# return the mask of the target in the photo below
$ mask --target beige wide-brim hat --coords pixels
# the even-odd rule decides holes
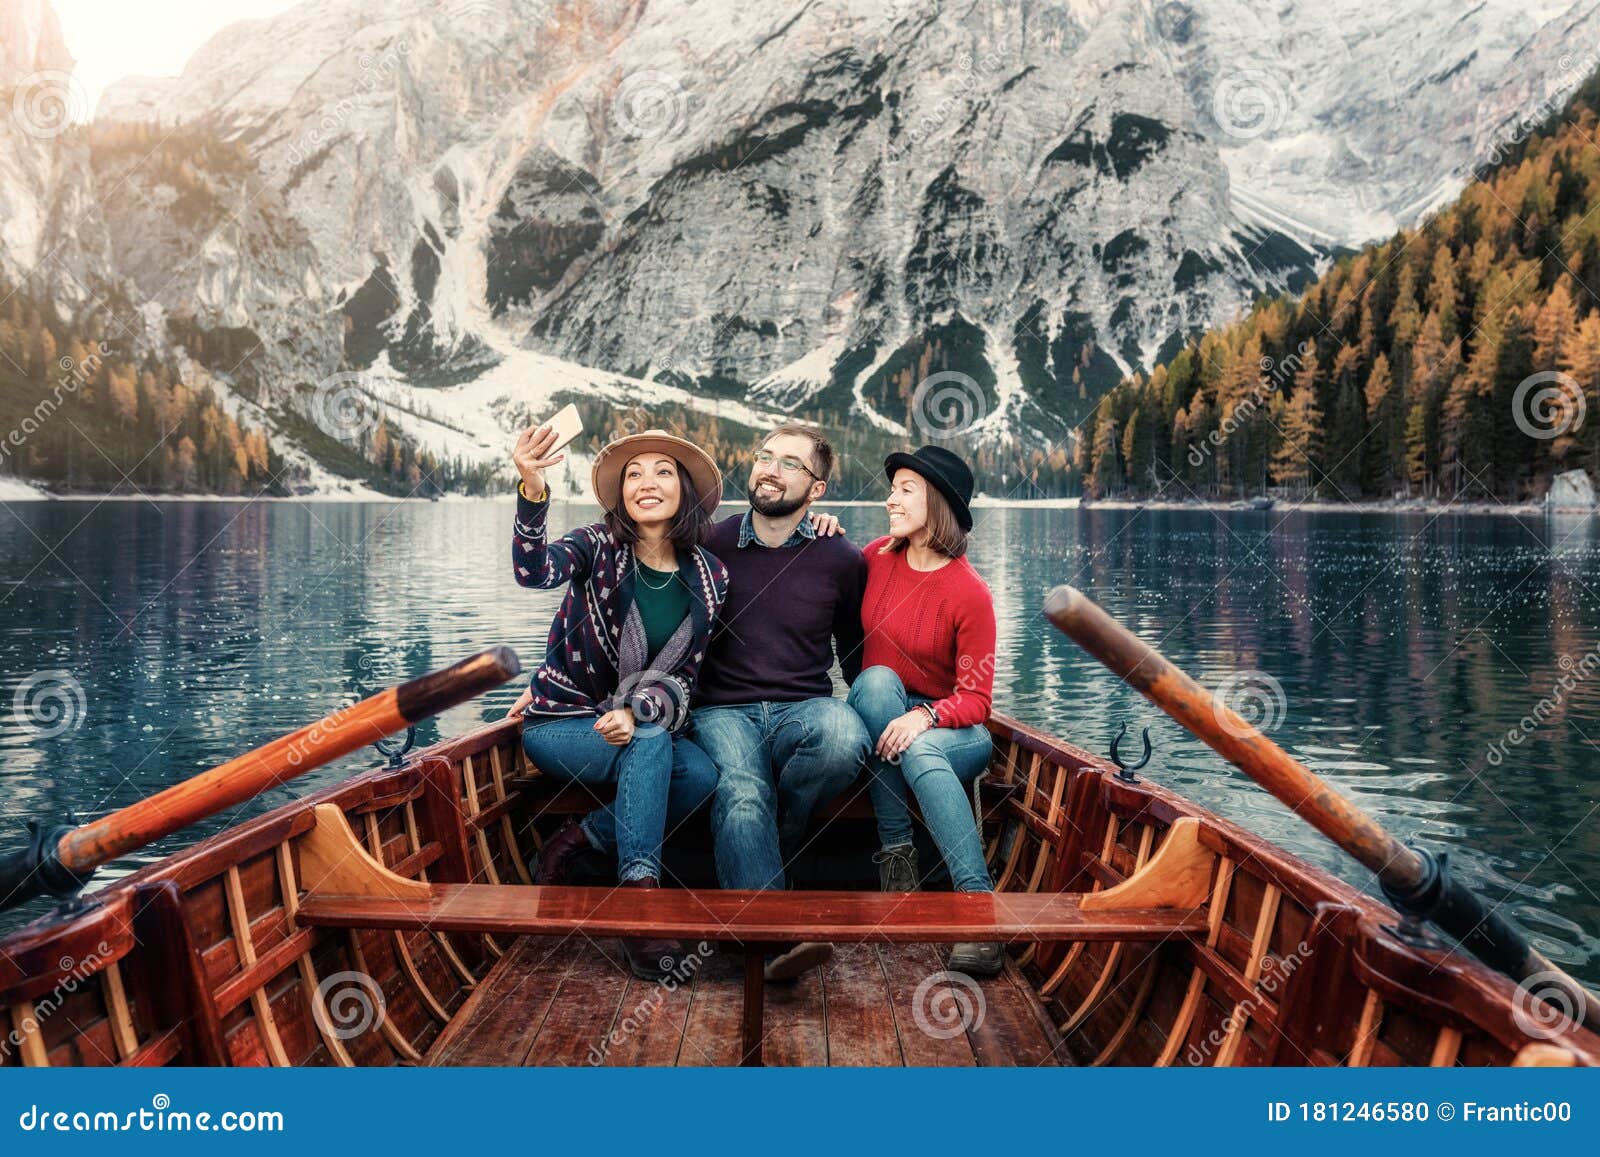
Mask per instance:
[[[614,440],[601,449],[594,461],[591,477],[592,488],[598,501],[606,511],[620,509],[622,472],[627,462],[642,453],[666,453],[684,467],[701,497],[701,505],[708,517],[713,516],[722,498],[722,478],[719,469],[708,454],[692,442],[657,428]]]

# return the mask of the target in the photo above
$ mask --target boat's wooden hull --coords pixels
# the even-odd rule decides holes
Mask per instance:
[[[35,922],[0,945],[0,1065],[368,1065],[442,1063],[734,1063],[738,1060],[737,949],[716,953],[675,985],[650,985],[607,972],[606,947],[473,932],[380,930],[314,926],[299,920],[303,846],[318,803],[336,804],[371,854],[400,876],[440,883],[525,884],[541,830],[593,801],[539,779],[521,751],[514,720],[433,746],[396,771],[374,770],[195,845],[96,893],[83,913]],[[1570,1025],[1541,1029],[1510,981],[1459,954],[1401,939],[1393,911],[1293,856],[1149,781],[1126,785],[1103,760],[998,716],[995,757],[984,799],[989,858],[1002,891],[1093,893],[1118,884],[1156,855],[1176,820],[1194,816],[1210,858],[1206,930],[1165,940],[1016,944],[1008,971],[985,988],[994,1017],[953,1038],[909,1023],[911,993],[923,993],[941,958],[934,947],[857,944],[842,948],[827,982],[781,993],[771,1004],[764,1049],[768,1063],[1047,1063],[1156,1065],[1597,1064],[1600,1038]],[[612,1047],[603,1043],[642,1003],[665,1012]],[[833,821],[864,827],[859,801]]]

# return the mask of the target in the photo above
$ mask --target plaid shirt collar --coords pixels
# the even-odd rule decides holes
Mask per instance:
[[[746,510],[740,525],[737,547],[743,549],[753,544],[766,548],[766,544],[756,535],[753,525],[752,511]],[[781,547],[768,549],[784,549],[798,545],[805,541],[815,539],[816,533],[809,516],[802,518],[789,538]]]

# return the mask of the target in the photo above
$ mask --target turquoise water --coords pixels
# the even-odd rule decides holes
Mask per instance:
[[[1278,741],[1406,838],[1443,851],[1553,957],[1600,981],[1600,749],[1600,560],[1594,523],[1585,519],[1255,512],[981,509],[970,557],[995,592],[999,617],[998,708],[1101,753],[1122,721],[1150,727],[1157,754],[1145,773],[1366,888],[1364,871],[1057,634],[1038,612],[1044,592],[1071,580],[1209,687],[1229,680]],[[536,662],[560,592],[523,591],[511,578],[509,500],[406,504],[71,502],[0,505],[0,852],[21,846],[25,817],[98,816],[314,719],[342,703],[499,642]],[[104,881],[225,825],[372,764],[361,754],[125,860],[98,877]],[[421,743],[503,714],[519,688],[512,684],[421,728]],[[882,532],[881,510],[850,506],[839,513],[858,542]],[[557,507],[554,529],[595,518],[594,507]],[[2,930],[43,908],[0,914]]]

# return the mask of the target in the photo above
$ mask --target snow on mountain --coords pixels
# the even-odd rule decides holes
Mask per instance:
[[[96,131],[131,122],[202,130],[243,150],[247,166],[200,165],[198,200],[149,175],[136,147],[62,162],[11,132],[0,150],[0,270],[28,269],[52,241],[52,205],[79,203],[68,281],[82,285],[96,272],[238,360],[207,363],[223,384],[265,412],[287,406],[319,421],[318,386],[354,366],[406,434],[443,454],[500,461],[509,430],[565,390],[614,404],[709,406],[758,425],[786,411],[865,421],[896,437],[919,437],[947,417],[990,438],[1052,435],[1075,424],[1117,376],[1166,356],[1187,334],[1233,317],[1257,294],[1298,287],[1337,250],[1392,231],[1454,194],[1478,164],[1600,64],[1566,46],[1600,43],[1600,0],[1542,4],[1485,0],[1466,10],[1411,0],[1289,0],[1269,6],[1250,0],[797,0],[773,5],[707,0],[312,0],[276,17],[232,25],[203,46],[178,78],[134,78],[109,87],[96,112]],[[67,58],[45,0],[0,0],[8,75],[57,67]]]

